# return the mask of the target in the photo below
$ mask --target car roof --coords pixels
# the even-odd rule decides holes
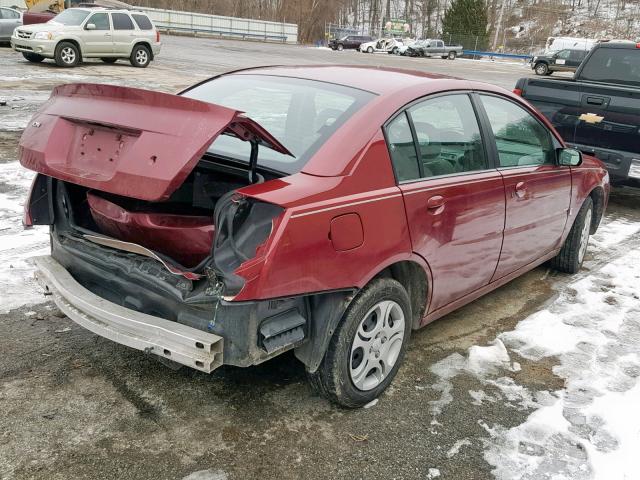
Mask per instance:
[[[313,80],[342,85],[368,91],[380,95],[395,92],[399,89],[411,87],[435,80],[449,80],[453,83],[462,82],[468,83],[468,81],[449,76],[412,70],[377,66],[337,65],[306,65],[304,66],[283,66],[261,67],[246,69],[228,73],[239,75],[259,75],[280,76]]]

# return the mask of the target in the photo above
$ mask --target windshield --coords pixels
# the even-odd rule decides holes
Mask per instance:
[[[591,81],[605,82],[638,86],[640,83],[640,49],[600,48],[595,50],[584,66],[581,75],[581,79]]]
[[[258,165],[289,174],[299,172],[311,157],[329,137],[359,109],[373,97],[372,93],[344,86],[310,80],[262,75],[239,74],[220,77],[197,86],[183,93],[183,96],[212,103],[241,111],[264,128],[291,152],[293,156],[285,155],[263,147],[259,148]],[[248,162],[250,154],[250,144],[232,136],[220,135],[207,150],[211,153]]]
[[[69,9],[59,14],[50,21],[51,22],[60,24],[68,26],[80,26],[89,14],[89,12],[85,10]]]

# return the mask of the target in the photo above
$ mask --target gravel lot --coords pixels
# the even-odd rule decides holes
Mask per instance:
[[[615,399],[606,405],[615,409],[618,394],[637,392],[640,373],[640,310],[637,293],[640,243],[640,197],[631,191],[616,190],[604,225],[590,248],[584,271],[574,278],[540,267],[483,298],[413,334],[406,362],[389,391],[373,407],[356,411],[341,410],[314,396],[305,382],[303,367],[289,354],[252,369],[223,368],[209,375],[186,369],[173,371],[150,357],[98,337],[74,324],[41,297],[31,279],[30,255],[46,253],[47,232],[37,228],[23,234],[20,225],[20,206],[31,177],[16,164],[18,138],[31,114],[57,84],[76,81],[113,83],[173,92],[219,72],[259,65],[332,63],[382,65],[423,70],[490,82],[507,88],[532,71],[520,63],[409,58],[257,43],[165,36],[162,54],[147,70],[132,69],[124,61],[112,66],[93,61],[73,70],[60,70],[51,63],[29,64],[8,48],[0,48],[0,106],[0,439],[0,479],[260,479],[333,478],[427,479],[532,478],[626,478],[602,475],[600,455],[622,453],[616,462],[631,466],[628,438],[607,427],[607,420],[585,409],[597,399]],[[536,344],[531,325],[543,340],[562,335],[580,339],[553,349]],[[534,432],[530,424],[549,408],[559,409],[558,421],[541,421]],[[554,317],[565,330],[545,331],[535,321],[555,328]],[[616,324],[597,323],[621,315]],[[579,312],[582,323],[566,313]],[[549,321],[540,318],[541,312],[549,313]]]

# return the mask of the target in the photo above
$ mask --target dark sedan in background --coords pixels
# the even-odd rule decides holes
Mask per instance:
[[[369,36],[359,35],[348,35],[337,39],[333,39],[329,41],[328,45],[331,49],[341,51],[345,49],[359,49],[360,44],[373,41],[373,37]]]

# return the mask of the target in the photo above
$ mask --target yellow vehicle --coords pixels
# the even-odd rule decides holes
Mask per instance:
[[[54,13],[59,13],[65,9],[65,0],[24,0],[27,8],[30,11],[34,11],[39,12],[48,11]]]

